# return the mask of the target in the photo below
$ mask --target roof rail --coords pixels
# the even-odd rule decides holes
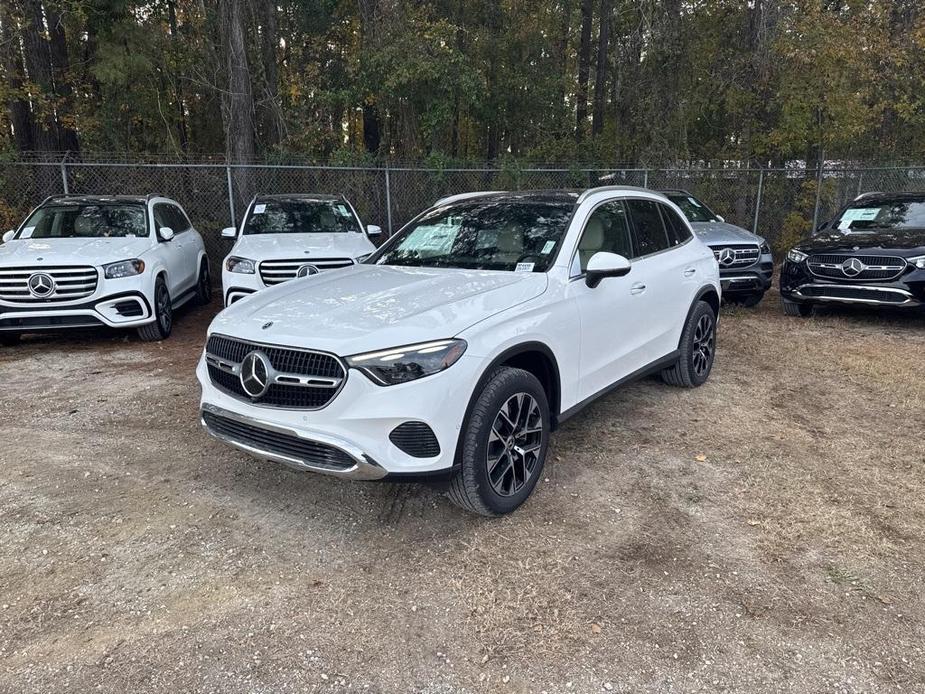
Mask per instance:
[[[581,193],[576,202],[576,204],[580,204],[591,195],[596,193],[612,191],[614,192],[621,191],[658,193],[658,191],[636,186],[618,185],[609,185],[590,188]]]
[[[476,198],[508,192],[506,191],[475,191],[467,193],[457,194],[441,198],[435,202],[433,206],[436,207],[455,202],[471,198]]]
[[[46,197],[39,205],[43,205],[48,202],[56,199],[70,197],[70,194],[54,194]]]
[[[853,200],[858,200],[863,198],[867,196],[883,194],[882,191],[867,191],[856,196]]]

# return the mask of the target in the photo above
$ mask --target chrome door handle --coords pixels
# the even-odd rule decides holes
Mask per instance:
[[[684,277],[692,277],[696,272],[696,268],[686,268],[683,273]]]
[[[641,283],[637,283],[632,285],[630,289],[630,293],[634,295],[638,295],[643,293],[646,289],[646,285]]]

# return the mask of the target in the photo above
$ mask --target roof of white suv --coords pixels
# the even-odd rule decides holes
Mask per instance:
[[[504,201],[529,201],[557,203],[570,203],[579,204],[593,194],[606,192],[623,193],[643,193],[660,197],[665,197],[658,191],[635,186],[615,185],[595,187],[586,189],[563,189],[508,191],[477,191],[449,196],[439,199],[434,206],[441,206],[447,204],[476,199],[482,199]]]
[[[119,195],[53,195],[45,199],[41,204],[63,204],[68,205],[102,204],[133,203],[144,204],[154,197],[160,197],[155,195],[147,196]]]

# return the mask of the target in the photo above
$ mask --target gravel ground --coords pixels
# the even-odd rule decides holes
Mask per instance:
[[[924,318],[842,313],[809,320],[785,318],[772,295],[757,310],[723,309],[716,367],[709,383],[696,391],[675,390],[650,379],[611,394],[568,423],[556,434],[543,479],[532,499],[513,516],[492,520],[465,515],[428,487],[340,481],[257,462],[212,440],[199,430],[194,370],[211,310],[182,311],[170,341],[150,345],[114,332],[34,338],[0,352],[0,686],[4,692],[223,692],[358,691],[382,692],[819,691],[925,691],[925,447]]]

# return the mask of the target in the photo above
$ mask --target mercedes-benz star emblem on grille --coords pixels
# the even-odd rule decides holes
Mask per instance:
[[[866,265],[857,258],[849,258],[842,263],[842,271],[846,276],[853,277],[857,276],[866,269]]]
[[[268,357],[261,351],[252,351],[247,354],[241,364],[239,377],[242,388],[250,397],[255,399],[264,395],[269,388],[271,367]]]
[[[318,274],[319,270],[315,265],[310,264],[306,264],[299,267],[296,273],[296,277],[304,277],[316,274]]]
[[[54,292],[55,284],[54,280],[49,274],[40,272],[31,275],[27,282],[30,293],[37,297],[42,298],[48,297]]]
[[[728,248],[724,248],[719,252],[718,259],[719,264],[724,266],[728,266],[734,263],[736,259],[736,255],[733,249]]]

